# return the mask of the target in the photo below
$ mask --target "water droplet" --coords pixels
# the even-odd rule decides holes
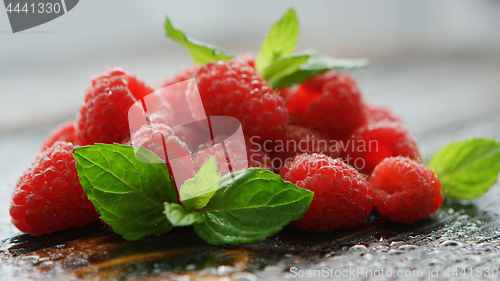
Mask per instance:
[[[194,264],[189,264],[187,265],[186,266],[186,270],[195,270],[196,269],[196,265]],[[155,266],[156,268],[156,263]]]
[[[415,245],[405,244],[398,247],[401,250],[406,251],[413,250],[418,248],[419,247]]]
[[[388,251],[388,254],[395,255],[402,254],[405,252],[401,250],[392,249]]]
[[[369,253],[364,253],[366,254],[362,254],[363,259],[368,260],[373,260],[374,257],[375,256]]]
[[[455,241],[451,240],[447,240],[440,243],[441,246],[458,246],[462,245],[462,243]]]
[[[222,265],[217,268],[217,274],[220,275],[227,275],[233,272],[234,272],[234,268],[232,266]]]
[[[404,241],[392,241],[390,244],[391,247],[395,247],[400,245],[404,243]]]
[[[240,272],[233,274],[231,279],[235,281],[255,281],[257,280],[257,276],[249,272]]]
[[[349,249],[351,250],[355,250],[353,251],[358,250],[366,250],[366,246],[361,244],[357,244],[353,246]]]

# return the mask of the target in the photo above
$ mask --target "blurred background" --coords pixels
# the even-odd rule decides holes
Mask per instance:
[[[29,165],[36,154],[42,139],[54,125],[75,116],[83,96],[83,88],[89,84],[90,77],[112,65],[122,66],[155,87],[165,78],[180,68],[191,64],[187,51],[165,37],[163,27],[165,15],[169,16],[175,27],[184,31],[188,36],[223,47],[233,53],[257,51],[269,27],[290,7],[296,8],[301,26],[301,34],[297,50],[313,47],[334,57],[364,57],[370,59],[371,65],[365,69],[353,71],[367,100],[389,106],[404,119],[419,142],[424,154],[428,155],[448,141],[475,135],[500,138],[500,0],[398,1],[394,0],[292,1],[273,1],[255,0],[250,2],[232,1],[134,1],[130,0],[112,1],[84,0],[64,16],[43,25],[12,35],[6,12],[0,10],[0,169],[0,206],[0,226],[16,232],[10,225],[7,210],[10,193],[17,179]]]

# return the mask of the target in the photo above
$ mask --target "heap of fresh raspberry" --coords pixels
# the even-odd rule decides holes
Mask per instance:
[[[338,159],[333,159],[327,156],[318,154],[302,154],[297,156],[293,162],[290,162],[282,168],[281,173],[283,179],[291,182],[301,187],[314,192],[314,196],[311,204],[309,208],[301,219],[292,222],[293,225],[298,228],[315,232],[324,231],[345,227],[353,227],[359,224],[371,211],[373,207],[372,197],[373,193],[371,186],[367,180],[353,168]]]
[[[166,162],[167,167],[170,173],[174,178],[177,188],[187,179],[194,177],[194,166],[191,157],[191,152],[186,144],[177,137],[169,126],[165,124],[160,124],[152,123],[143,125],[140,129],[133,133],[131,141],[133,146],[137,148],[141,146],[153,152]],[[174,171],[171,166],[172,162],[176,163]]]
[[[407,223],[422,219],[426,219],[442,205],[443,197],[439,180],[431,170],[423,165],[405,157],[391,157],[383,160],[374,170],[370,178],[370,182],[373,186],[374,194],[373,202],[378,213],[392,221]]]
[[[367,118],[369,123],[375,123],[383,121],[387,121],[398,122],[403,123],[401,119],[391,110],[387,107],[379,105],[375,105],[370,103],[365,103],[365,109],[367,114]]]
[[[279,140],[272,142],[268,141],[264,141],[262,145],[265,151],[270,151],[270,153],[273,158],[273,165],[279,170],[288,160],[293,160],[296,155],[304,153],[321,153],[332,158],[337,158],[341,155],[337,146],[337,142],[331,140],[327,137],[311,129],[295,125],[287,125],[287,129],[285,135]]]
[[[207,161],[212,157],[214,157],[217,164],[217,171],[221,176],[225,175],[231,171],[234,172],[242,170],[251,167],[265,168],[271,170],[272,168],[270,161],[271,158],[263,151],[259,150],[257,146],[253,146],[247,139],[246,142],[241,142],[222,136],[216,136],[214,139],[214,144],[211,140],[199,146],[196,154],[194,158],[195,169],[198,170]]]
[[[78,145],[90,145],[96,143],[119,143],[128,137],[130,137],[128,119],[128,111],[134,103],[154,91],[133,75],[118,67],[111,67],[103,73],[92,78],[90,86],[86,88],[84,99],[77,116],[77,136],[76,141]]]
[[[335,139],[340,140],[348,136],[357,128],[366,123],[366,113],[358,85],[355,79],[345,73],[338,73],[334,71],[329,71],[306,80],[302,86],[301,84],[288,100],[287,107],[293,123],[309,127],[317,131],[325,134]]]
[[[76,130],[76,124],[74,120],[69,120],[55,127],[43,141],[40,151],[43,151],[54,144],[57,141],[75,142]]]
[[[12,218],[12,222],[20,231],[36,236],[73,227],[82,227],[98,219],[98,214],[84,192],[79,180],[72,152],[75,147],[72,143],[57,140],[52,146],[40,153],[30,167],[17,182],[16,186],[13,192],[10,208],[10,214]]]
[[[284,106],[284,101],[280,96],[276,95],[266,81],[249,65],[235,60],[231,60],[226,62],[220,61],[216,63],[209,63],[199,69],[195,76],[205,111],[208,116],[229,116],[237,118],[241,122],[244,133],[248,136],[259,136],[265,139],[279,139],[285,132],[285,124],[287,120],[287,112]]]
[[[416,160],[420,160],[420,155],[417,144],[415,140],[407,129],[401,123],[395,122],[382,121],[374,124],[368,124],[357,129],[350,138],[342,142],[343,157],[348,163],[356,168],[363,174],[370,175],[377,164],[387,157],[400,156],[404,156]]]

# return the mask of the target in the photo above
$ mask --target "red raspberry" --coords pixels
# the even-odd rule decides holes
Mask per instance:
[[[314,196],[311,204],[309,208],[301,219],[292,222],[293,225],[298,228],[315,232],[324,231],[345,227],[353,227],[359,224],[371,211],[373,207],[372,197],[373,191],[368,181],[352,167],[346,164],[339,159],[333,159],[324,155],[316,154],[302,154],[295,157],[294,161],[289,163],[282,168],[281,175],[285,181],[289,181],[301,187],[314,192]]]
[[[285,123],[287,119],[287,113],[285,108],[283,99],[279,96],[273,93],[272,89],[262,77],[256,73],[255,69],[245,63],[242,63],[235,60],[231,60],[227,62],[210,63],[200,68],[196,75],[196,80],[202,100],[207,116],[229,116],[237,118],[241,122],[244,133],[248,136],[259,136],[265,139],[276,139],[282,136],[285,131]]]
[[[359,89],[356,80],[347,74],[329,71],[306,80],[302,86],[301,84],[290,98],[287,105],[290,116],[293,123],[309,127],[317,131],[328,135],[332,138],[340,140],[348,136],[358,127],[366,123],[366,114]]]
[[[274,167],[279,170],[288,160],[293,160],[296,155],[304,153],[321,153],[333,158],[337,158],[340,157],[340,153],[338,149],[336,141],[332,141],[327,137],[313,130],[303,127],[295,125],[287,125],[286,133],[281,139],[273,142],[269,141],[264,141],[263,144],[264,151],[269,152],[273,158],[272,162]]]
[[[182,68],[182,69],[173,75],[168,78],[163,82],[160,84],[160,88],[166,87],[174,84],[188,80],[192,78],[194,78],[194,74],[197,72],[200,67],[197,65],[193,65],[191,66]]]
[[[176,136],[171,128],[165,124],[160,124],[153,123],[144,125],[137,131],[132,134],[132,145],[137,148],[141,146],[153,152],[166,162],[167,167],[171,175],[174,177],[170,163],[173,159],[177,159],[176,164],[176,171],[181,172],[175,174],[175,178],[176,186],[179,187],[187,179],[194,177],[194,166],[191,157],[191,153],[187,145]]]
[[[272,159],[269,154],[269,153],[262,149],[262,146],[257,144],[254,142],[252,142],[250,138],[245,139],[246,143],[246,147],[248,155],[249,165],[249,167],[264,168],[268,170],[272,171],[276,170],[276,167],[273,167]]]
[[[275,89],[274,92],[278,95],[282,97],[284,99],[285,103],[288,103],[289,100],[297,90],[296,87],[284,87],[286,88]]]
[[[76,146],[71,143],[57,140],[52,146],[40,153],[30,167],[17,182],[13,194],[9,211],[14,225],[21,231],[36,236],[73,227],[82,227],[98,219],[98,214],[84,192],[79,181],[74,159],[72,155],[73,150]]]
[[[350,138],[342,142],[341,150],[344,152],[343,158],[350,164],[359,170],[362,174],[370,175],[377,164],[387,157],[400,156],[404,156],[416,160],[420,160],[420,155],[416,141],[405,127],[401,123],[384,121],[378,123],[365,125],[357,129]]]
[[[383,160],[375,169],[370,177],[370,181],[374,190],[374,204],[376,209],[379,214],[393,221],[407,223],[422,219],[426,219],[442,205],[443,201],[443,197],[439,180],[431,170],[423,165],[405,157],[391,157]]]
[[[215,145],[212,144],[212,141],[209,141],[204,144],[200,145],[196,154],[194,161],[196,170],[198,170],[207,161],[212,157],[214,157],[217,164],[217,171],[222,177],[231,171],[229,169],[233,172],[239,171],[251,167],[268,168],[270,171],[272,168],[269,161],[270,157],[264,152],[254,147],[247,141],[245,143],[234,141],[225,137],[215,137]],[[226,153],[223,149],[221,142],[223,141],[226,149]],[[241,157],[241,155],[246,155],[246,157]],[[233,158],[231,162],[230,158]]]
[[[154,91],[133,75],[120,68],[115,67],[111,67],[103,73],[92,78],[91,85],[85,89],[85,94],[84,101],[80,108],[77,118],[77,144],[82,145],[90,145],[97,142],[102,143],[119,143],[128,137],[130,137],[128,119],[128,111],[133,103]]]
[[[247,52],[249,53],[242,53],[237,56],[237,60],[238,60],[247,64],[254,68],[255,68],[255,64],[256,54],[251,52]]]
[[[371,103],[365,103],[365,109],[367,113],[368,122],[371,123],[375,123],[383,121],[389,121],[403,123],[401,119],[394,113],[388,108],[384,106],[369,104]]]
[[[43,141],[40,151],[43,151],[54,144],[57,140],[75,143],[76,131],[76,122],[73,120],[69,120],[55,127]]]

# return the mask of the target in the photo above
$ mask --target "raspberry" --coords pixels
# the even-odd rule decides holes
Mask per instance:
[[[191,66],[182,68],[182,69],[173,75],[168,78],[160,84],[160,88],[166,87],[193,78],[195,73],[197,72],[200,67],[197,65],[193,65]]]
[[[54,144],[57,140],[75,143],[76,129],[76,122],[73,120],[69,120],[55,127],[43,141],[40,151],[43,151]]]
[[[388,108],[384,106],[369,104],[371,103],[365,103],[365,109],[367,113],[368,122],[371,123],[375,123],[383,121],[387,121],[398,122],[403,123],[401,119],[396,115]]]
[[[237,56],[237,60],[238,60],[247,64],[253,68],[255,68],[255,64],[256,54],[254,53],[249,52],[247,53],[242,53]]]
[[[176,159],[175,179],[176,186],[179,187],[187,179],[194,177],[194,169],[193,162],[191,158],[191,153],[187,145],[176,136],[171,128],[165,124],[160,124],[153,123],[144,125],[137,131],[132,134],[132,145],[137,148],[141,146],[153,152],[166,162],[167,167],[171,175],[174,176],[174,174],[170,162],[174,159]]]
[[[290,99],[294,94],[297,90],[297,87],[295,86],[291,86],[293,87],[287,87],[276,89],[274,89],[275,94],[276,94],[282,97],[285,102],[287,105]]]
[[[128,137],[130,137],[128,119],[128,111],[135,101],[139,100],[153,91],[150,87],[146,86],[143,82],[138,80],[134,75],[120,68],[115,67],[111,67],[103,73],[92,78],[91,85],[85,89],[85,94],[84,101],[80,108],[77,118],[77,129],[78,129],[76,142],[80,145],[90,145],[97,142],[102,143],[119,143]]]
[[[314,192],[314,196],[311,205],[302,218],[291,223],[297,228],[315,232],[324,231],[345,227],[353,227],[359,224],[371,211],[373,207],[372,197],[373,191],[368,181],[352,167],[346,164],[339,159],[333,159],[327,156],[313,153],[315,154],[303,154],[296,156],[294,161],[290,162],[282,168],[281,175],[285,181],[289,181],[301,187]]]
[[[79,180],[72,152],[75,147],[72,143],[57,140],[52,146],[40,153],[30,167],[17,182],[13,194],[9,211],[14,225],[21,231],[36,236],[73,227],[82,227],[98,219],[98,214],[84,192]]]
[[[247,139],[246,143],[236,141],[226,138],[228,137],[214,137],[215,142],[214,146],[210,140],[204,144],[200,145],[196,154],[194,161],[196,170],[197,170],[207,161],[212,157],[214,157],[217,164],[217,171],[222,177],[231,171],[234,172],[242,170],[251,167],[265,168],[271,170],[272,168],[269,162],[270,158],[266,153],[251,145]],[[221,142],[223,141],[226,149],[226,153],[223,149]],[[246,155],[246,157],[241,157],[242,155]]]
[[[310,153],[322,153],[333,158],[338,158],[340,155],[336,142],[331,142],[328,137],[307,128],[295,125],[287,125],[287,129],[285,135],[279,140],[274,141],[271,148],[267,145],[268,141],[264,141],[263,145],[265,151],[271,151],[271,155],[273,156],[273,166],[278,169],[289,160],[292,160],[297,155],[305,152]],[[275,162],[279,159],[278,163]]]
[[[340,140],[350,135],[358,127],[366,123],[366,114],[359,89],[357,83],[354,78],[345,73],[338,73],[333,71],[329,71],[306,80],[303,85],[300,85],[290,98],[287,104],[292,123],[312,128],[317,131],[328,135],[332,138]]]
[[[431,170],[423,165],[405,157],[391,157],[385,159],[377,165],[370,178],[370,182],[374,190],[374,204],[376,209],[379,214],[393,221],[407,223],[422,219],[426,219],[442,205],[443,201],[443,197],[439,180]]]
[[[287,113],[284,107],[284,102],[282,98],[274,93],[269,85],[256,72],[250,65],[233,60],[225,62],[210,63],[200,68],[196,75],[196,79],[203,104],[207,116],[229,116],[237,118],[241,122],[244,133],[248,136],[259,136],[265,139],[276,139],[282,136],[285,131],[285,123],[287,119]]]
[[[275,167],[273,167],[270,155],[264,150],[263,151],[262,146],[261,146],[253,142],[252,142],[250,138],[246,138],[245,140],[249,163],[249,167],[264,168],[271,171],[276,170]]]
[[[377,164],[387,157],[400,156],[404,156],[416,160],[420,160],[420,154],[415,140],[408,131],[401,123],[384,121],[379,123],[365,125],[357,129],[350,138],[344,141],[342,145],[343,157],[363,174],[370,175]]]

